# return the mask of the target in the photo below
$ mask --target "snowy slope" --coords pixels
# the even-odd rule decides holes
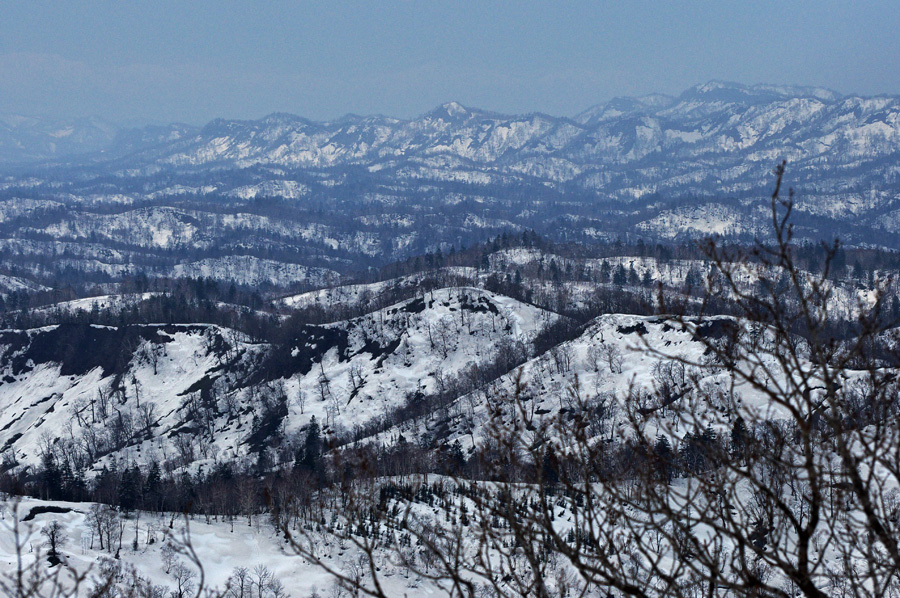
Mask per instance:
[[[3,331],[0,335],[3,375],[0,384],[0,425],[3,451],[9,450],[23,465],[37,463],[47,442],[64,444],[70,456],[84,466],[127,446],[140,453],[142,439],[154,437],[156,429],[171,430],[184,422],[183,403],[188,390],[211,372],[222,368],[225,361],[239,359],[259,348],[248,343],[234,332],[211,326],[143,326],[120,329],[92,326],[66,325],[27,331]]]
[[[0,502],[0,575],[13,574],[15,567],[16,553],[12,534],[8,529],[14,511],[21,521],[34,510],[38,510],[31,520],[21,524],[22,541],[25,547],[22,563],[25,568],[32,566],[43,540],[40,531],[54,520],[61,525],[64,542],[60,553],[67,564],[80,572],[91,571],[88,586],[92,586],[103,562],[107,561],[134,568],[141,577],[169,590],[175,589],[176,581],[167,569],[165,547],[171,537],[176,543],[184,537],[183,532],[189,529],[191,544],[203,565],[205,587],[223,589],[236,567],[246,567],[251,570],[264,565],[283,583],[288,595],[294,598],[309,596],[314,590],[327,596],[335,582],[329,575],[287,550],[283,541],[262,516],[254,517],[252,527],[244,520],[233,525],[224,521],[208,523],[201,518],[193,518],[187,522],[175,516],[173,529],[168,528],[172,515],[143,513],[129,515],[125,522],[118,559],[114,559],[116,552],[101,548],[87,516],[93,504],[24,499],[17,505]],[[411,595],[423,589],[425,582],[391,567],[384,572],[385,587],[391,596]],[[341,568],[349,567],[355,556],[355,552],[340,548],[336,540],[323,538],[322,550],[328,561]],[[184,556],[177,556],[176,561],[200,573]],[[40,509],[52,508],[62,512],[39,513]],[[136,534],[138,538],[137,551],[133,547]],[[193,581],[195,586],[199,579],[197,574]]]
[[[173,277],[210,278],[219,281],[254,287],[269,284],[285,287],[300,283],[322,286],[331,283],[337,279],[338,273],[332,270],[257,258],[252,256],[229,256],[222,258],[209,258],[195,262],[175,265],[171,273]]]
[[[21,291],[48,290],[48,287],[20,277],[4,275],[0,274],[0,296],[7,296],[10,292]]]
[[[383,295],[404,294],[421,288],[425,285],[447,286],[451,282],[470,284],[478,279],[479,273],[474,268],[464,267],[450,267],[431,272],[424,272],[402,277],[372,283],[348,284],[324,288],[281,298],[275,302],[276,306],[299,309],[314,307],[331,308],[342,305],[349,305],[365,307],[374,306],[380,301]]]
[[[94,310],[109,310],[113,313],[117,313],[141,302],[161,294],[162,293],[147,292],[143,293],[121,294],[111,294],[88,297],[57,303],[43,307],[31,309],[29,313],[38,314],[45,314],[87,312]]]
[[[354,425],[369,423],[401,406],[416,393],[435,392],[442,383],[462,374],[474,364],[485,364],[496,358],[501,351],[519,351],[527,353],[530,342],[541,329],[556,319],[556,315],[483,290],[471,288],[453,288],[438,290],[355,319],[326,326],[324,330],[337,335],[337,346],[326,351],[308,371],[301,371],[286,379],[285,384],[289,396],[304,397],[303,409],[298,402],[289,406],[293,429],[305,425],[313,415],[328,426],[351,431]],[[302,360],[306,348],[298,345],[293,350],[294,360]],[[323,371],[328,382],[323,383]]]
[[[578,338],[566,342],[531,360],[502,377],[489,387],[460,398],[451,409],[451,433],[446,440],[451,443],[454,439],[469,447],[484,440],[485,427],[494,413],[502,413],[501,417],[520,418],[522,413],[514,400],[518,400],[537,426],[539,421],[554,422],[561,412],[586,405],[601,406],[609,418],[594,431],[602,437],[624,440],[633,432],[626,416],[628,410],[642,409],[651,415],[647,425],[650,438],[656,436],[656,430],[669,434],[674,426],[677,430],[678,410],[690,408],[691,417],[700,422],[720,423],[730,380],[721,368],[716,367],[706,358],[706,347],[698,337],[721,338],[729,326],[748,324],[726,317],[709,318],[693,325],[692,333],[664,317],[609,314],[597,318]],[[772,406],[768,398],[738,381],[734,391],[745,411],[742,415],[749,421],[784,418],[785,414]],[[676,386],[687,392],[672,408],[661,408],[661,385],[665,375],[675,371]],[[707,389],[707,399],[697,403],[690,390],[693,384]],[[675,362],[682,361],[710,366],[668,370]],[[422,433],[421,429],[406,427],[391,433]],[[667,422],[653,423],[653,417],[672,418]],[[769,365],[773,372],[779,369],[772,360]],[[719,395],[722,404],[714,402]]]
[[[21,465],[38,464],[42,451],[55,444],[78,466],[106,463],[115,458],[144,463],[155,460],[170,468],[244,457],[262,447],[286,442],[315,416],[330,433],[344,433],[381,419],[419,393],[429,393],[478,366],[485,368],[499,357],[526,359],[534,336],[559,316],[477,288],[443,288],[351,320],[320,326],[302,326],[292,329],[288,340],[279,345],[252,343],[242,334],[214,326],[140,326],[112,328],[71,324],[26,331],[0,332],[0,451],[14,457]]]

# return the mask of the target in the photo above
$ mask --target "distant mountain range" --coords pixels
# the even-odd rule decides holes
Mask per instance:
[[[294,272],[271,266],[271,260],[342,271],[478,241],[501,232],[532,229],[562,241],[636,239],[685,240],[712,233],[747,241],[767,231],[766,199],[772,184],[771,169],[784,158],[789,162],[786,182],[797,189],[797,232],[803,239],[816,240],[839,237],[847,244],[900,247],[900,96],[860,97],[815,88],[711,82],[691,88],[676,97],[661,95],[614,99],[568,119],[539,113],[513,116],[478,110],[451,101],[415,119],[349,115],[330,122],[316,122],[288,114],[273,114],[256,121],[215,120],[200,128],[177,124],[120,130],[94,119],[68,123],[13,117],[0,119],[0,251],[19,256],[43,255],[64,241],[74,257],[69,267],[114,275],[156,266],[169,273],[176,263],[231,263],[232,256],[256,256],[262,272]],[[49,276],[46,259],[26,271]]]
[[[653,193],[741,193],[765,183],[762,177],[779,158],[791,161],[795,180],[814,183],[818,193],[838,193],[857,183],[877,187],[897,176],[893,166],[900,143],[900,97],[845,96],[817,88],[712,82],[689,89],[677,97],[661,95],[614,99],[568,119],[539,113],[511,116],[470,108],[451,101],[411,121],[386,117],[349,115],[331,122],[316,122],[288,114],[273,114],[256,121],[215,120],[200,128],[177,124],[119,131],[96,118],[62,123],[8,116],[0,119],[0,162],[63,161],[111,171],[148,172],[161,168],[179,171],[264,166],[310,170],[352,166],[406,178],[429,178],[483,183],[542,182],[595,191],[626,199]]]
[[[290,114],[273,114],[256,121],[215,120],[200,128],[179,124],[120,130],[96,118],[64,122],[12,116],[0,116],[0,163],[61,161],[115,170],[242,168],[261,165],[300,169],[318,169],[352,165],[408,177],[485,182],[537,180],[580,187],[628,198],[655,192],[740,192],[761,184],[760,177],[779,158],[789,159],[795,171],[811,174],[821,189],[840,190],[848,172],[867,168],[866,179],[891,179],[892,167],[882,162],[895,156],[900,144],[900,97],[847,97],[825,89],[766,85],[746,86],[712,81],[689,89],[677,97],[662,95],[617,98],[591,108],[570,119],[538,113],[511,116],[470,108],[451,101],[411,121],[381,116],[348,115],[331,122],[315,122]]]

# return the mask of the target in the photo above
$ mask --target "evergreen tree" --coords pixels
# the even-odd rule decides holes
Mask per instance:
[[[132,465],[123,472],[118,494],[118,505],[124,510],[129,511],[139,507],[142,501],[142,488],[143,482],[140,470],[136,465]]]
[[[606,283],[610,281],[611,273],[611,266],[607,260],[603,260],[601,264],[600,271],[600,283]]]
[[[58,500],[62,498],[62,474],[52,453],[48,451],[42,455],[41,471],[40,472],[41,494],[42,498],[49,500]]]
[[[640,279],[634,266],[633,262],[631,262],[628,269],[627,276],[628,284],[635,286],[639,285]]]
[[[144,480],[143,489],[144,507],[155,510],[160,510],[162,506],[161,502],[162,494],[162,480],[159,465],[155,460],[151,462],[146,478]]]
[[[669,439],[663,435],[658,435],[654,447],[654,455],[656,462],[656,470],[660,478],[667,483],[670,482],[673,476],[673,458],[674,454]]]
[[[322,444],[320,428],[315,416],[313,416],[308,426],[302,452],[302,456],[298,454],[299,459],[296,464],[301,469],[310,472],[321,473],[324,469],[322,461]]]
[[[745,455],[748,438],[748,432],[743,418],[738,417],[733,425],[730,437],[730,451],[732,456],[740,462],[742,461]]]

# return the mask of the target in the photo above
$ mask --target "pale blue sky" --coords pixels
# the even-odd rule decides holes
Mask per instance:
[[[755,1],[604,1],[426,2],[375,0],[364,2],[212,2],[148,2],[4,2],[0,8],[0,111],[65,117],[95,115],[109,119],[202,122],[215,117],[254,118],[279,110],[321,120],[349,112],[412,117],[450,100],[497,111],[516,113],[539,111],[568,116],[615,96],[656,92],[677,93],[694,84],[719,79],[748,83],[788,83],[828,87],[844,93],[900,93],[900,6],[896,0],[783,2]]]

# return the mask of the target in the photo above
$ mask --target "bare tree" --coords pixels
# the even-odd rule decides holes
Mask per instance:
[[[148,439],[152,438],[152,428],[155,424],[157,419],[156,411],[156,404],[152,402],[146,401],[139,406],[139,426],[143,433],[145,438]]]
[[[228,598],[252,598],[252,581],[250,571],[247,567],[236,567],[229,578],[227,584],[227,589],[224,595]]]
[[[169,594],[171,598],[193,598],[196,585],[195,579],[198,573],[179,560],[172,566],[169,573],[175,583],[175,587]]]
[[[50,565],[53,566],[60,564],[60,549],[67,541],[62,525],[55,519],[41,529],[41,533],[45,538],[45,545],[47,549],[47,555]]]
[[[617,344],[609,343],[605,343],[601,345],[600,350],[608,366],[610,373],[616,374],[621,373],[624,360],[621,354],[621,350]]]

